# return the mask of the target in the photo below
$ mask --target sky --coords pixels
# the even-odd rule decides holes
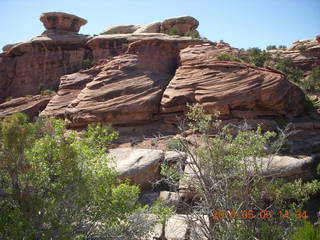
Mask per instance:
[[[320,0],[0,0],[0,48],[9,43],[27,41],[43,32],[44,28],[39,19],[41,13],[55,11],[71,13],[88,20],[87,24],[81,28],[80,33],[91,35],[100,33],[109,26],[124,24],[143,24],[158,21],[177,16],[189,15],[194,17],[200,21],[199,29],[200,35],[214,41],[224,40],[234,47],[241,48],[257,47],[264,48],[269,45],[284,45],[289,46],[295,41],[303,39],[313,38],[320,33]]]

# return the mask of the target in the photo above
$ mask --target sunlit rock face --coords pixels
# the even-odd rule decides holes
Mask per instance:
[[[48,32],[52,32],[54,31],[61,32],[66,31],[64,32],[69,32],[78,33],[80,29],[80,27],[86,24],[87,20],[84,19],[74,15],[61,12],[46,12],[48,13],[43,13],[40,18],[40,22],[41,21]]]

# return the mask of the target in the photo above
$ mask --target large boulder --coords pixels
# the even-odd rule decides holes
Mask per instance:
[[[86,24],[87,20],[84,19],[74,15],[65,13],[63,12],[46,12],[48,13],[43,13],[40,18],[40,20],[43,24],[46,29],[46,30],[61,31],[78,33],[80,29],[80,27]]]
[[[274,155],[258,159],[252,159],[250,158],[245,160],[249,170],[252,169],[253,172],[253,166],[260,166],[261,173],[265,176],[269,178],[281,178],[291,181],[297,179],[308,180],[312,180],[318,177],[317,171],[317,167],[320,163],[320,154],[311,156],[299,155],[292,155],[288,156],[282,155]],[[194,200],[200,198],[196,190],[198,185],[197,183],[198,167],[194,163],[190,163],[185,166],[184,172],[184,178],[181,179],[179,183],[179,194],[181,198]]]
[[[158,33],[160,32],[161,22],[156,22],[152,23],[143,25],[137,29],[134,33],[134,34],[145,33]]]
[[[171,80],[164,93],[161,102],[161,113],[176,113],[185,111],[187,103],[196,103],[203,107],[207,113],[220,112],[221,115],[226,115],[240,117],[252,116],[251,117],[276,115],[296,116],[302,113],[304,109],[304,94],[301,89],[288,81],[284,75],[271,69],[261,68],[255,67],[246,63],[230,61],[222,61],[216,60],[209,55],[205,53],[190,58],[190,54],[198,48],[203,49],[197,45],[183,49],[180,54],[181,65],[177,70],[173,79]],[[214,46],[209,47],[214,49]]]
[[[196,30],[199,24],[198,20],[190,16],[180,16],[182,17],[177,17],[164,20],[161,25],[161,31],[166,33],[170,33],[174,27],[174,32],[175,30],[178,35],[184,35],[188,32],[190,32]]]
[[[141,149],[127,148],[119,148],[115,149],[110,149],[109,152],[111,156],[115,159],[115,162],[109,165],[115,167],[121,179],[131,179],[132,183],[140,185],[142,189],[150,189],[153,183],[161,178],[160,173],[160,163],[164,157],[164,152],[160,150]]]
[[[310,71],[314,68],[320,65],[320,42],[315,39],[307,39],[305,40],[301,40],[294,42],[291,46],[284,50],[272,50],[268,51],[272,54],[272,58],[275,62],[279,59],[289,59],[292,63],[293,67],[295,67],[304,71]]]
[[[115,26],[112,26],[104,30],[105,31],[101,34],[127,34],[135,32],[136,30],[140,28],[140,25],[119,25]]]

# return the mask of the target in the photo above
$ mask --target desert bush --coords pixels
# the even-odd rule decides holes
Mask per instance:
[[[200,35],[198,31],[196,30],[192,30],[194,31],[189,31],[184,34],[184,36],[188,36],[194,38],[192,39],[199,38],[200,38]]]
[[[43,90],[39,93],[42,95],[49,95],[55,93],[55,91],[48,89],[44,90]]]
[[[302,83],[304,89],[310,92],[319,92],[320,90],[320,67],[317,67],[313,69],[310,75],[307,76],[307,77]]]
[[[306,51],[307,49],[307,48],[303,43],[299,46],[298,47],[297,49],[302,52]]]
[[[241,60],[237,57],[233,55],[226,52],[221,52],[223,53],[220,53],[214,56],[215,59],[223,61],[234,61],[241,62]]]
[[[108,127],[100,125],[90,125],[87,130],[80,134],[70,131],[66,135],[63,121],[51,119],[30,123],[25,115],[18,113],[2,119],[0,126],[0,239],[7,239],[127,239],[123,233],[132,234],[132,239],[137,239],[148,234],[152,225],[145,214],[140,214],[147,210],[138,204],[139,187],[117,180],[117,174],[112,168],[108,167],[108,162],[113,160],[106,155],[105,147],[118,136]],[[133,216],[138,216],[146,222],[143,226],[138,225]]]
[[[303,71],[294,66],[291,60],[287,58],[280,58],[276,59],[274,64],[271,66],[282,72],[287,76],[288,80],[297,84],[303,87],[302,82],[302,80],[304,76]]]
[[[84,59],[81,64],[82,64],[82,69],[87,69],[91,68],[94,64],[94,61],[90,59]]]
[[[278,48],[284,50],[288,47],[284,45],[279,45]]]
[[[246,50],[248,54],[248,57],[244,58],[244,62],[245,61],[258,67],[262,67],[270,60],[271,56],[271,54],[267,52],[256,47],[254,48],[250,48]]]
[[[277,49],[277,46],[275,45],[268,45],[266,48],[266,50],[273,50]]]
[[[292,235],[292,239],[295,240],[313,240],[320,239],[320,225],[314,226],[309,222],[307,220],[302,226],[298,227]]]
[[[292,217],[295,211],[301,210],[302,202],[307,200],[309,195],[314,193],[320,189],[319,181],[315,180],[304,184],[300,179],[290,183],[265,175],[266,168],[261,161],[262,156],[269,159],[268,163],[272,163],[272,157],[281,147],[285,139],[284,135],[273,132],[262,132],[260,128],[253,130],[222,127],[221,122],[215,119],[215,116],[206,115],[202,109],[192,106],[188,114],[190,125],[194,132],[198,132],[203,144],[197,148],[181,138],[180,142],[188,156],[186,164],[191,168],[193,177],[189,178],[179,172],[174,174],[190,184],[195,197],[192,203],[184,201],[184,209],[188,216],[188,222],[190,227],[201,232],[199,239],[219,240],[224,239],[289,239],[294,227],[301,221]],[[198,236],[193,236],[195,240]]]
[[[174,150],[179,151],[183,149],[183,145],[182,145],[180,140],[176,138],[174,138],[170,139],[168,142],[167,140],[166,147],[170,150]]]

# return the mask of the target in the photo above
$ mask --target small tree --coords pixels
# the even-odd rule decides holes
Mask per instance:
[[[137,203],[139,192],[138,186],[128,184],[117,180],[117,173],[107,165],[110,160],[105,151],[105,147],[118,136],[110,127],[98,125],[90,125],[87,131],[77,134],[71,131],[66,134],[63,121],[51,119],[40,121],[36,123],[29,123],[25,115],[18,113],[4,119],[0,125],[0,239],[125,239],[129,235],[133,239],[138,239],[142,236],[147,235],[153,223],[146,218],[144,213],[145,209]],[[133,219],[140,217],[139,224]]]
[[[299,180],[292,183],[288,183],[265,174],[272,161],[272,154],[278,151],[284,138],[280,137],[275,142],[276,132],[262,132],[260,128],[256,130],[241,129],[237,130],[222,126],[220,122],[210,115],[206,115],[201,108],[191,107],[188,117],[191,121],[190,126],[194,131],[200,133],[201,146],[192,146],[186,140],[180,139],[188,156],[185,163],[188,167],[190,176],[185,176],[182,172],[180,181],[188,182],[192,188],[189,188],[194,197],[192,202],[185,201],[184,206],[189,218],[189,225],[196,233],[194,238],[213,240],[230,239],[288,239],[290,234],[298,220],[286,216],[301,208],[301,202],[308,199],[309,194],[315,192],[320,189],[320,185],[318,181],[303,183]],[[291,201],[296,198],[299,202]]]
[[[247,49],[248,57],[247,57],[244,59],[245,61],[258,67],[263,67],[266,63],[266,62],[270,60],[271,54],[267,52],[256,47],[255,48],[251,48]]]

